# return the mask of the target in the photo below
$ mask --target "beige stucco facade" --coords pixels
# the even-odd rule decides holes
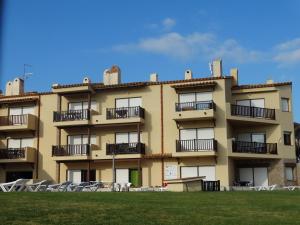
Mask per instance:
[[[9,172],[20,171],[32,171],[32,178],[50,180],[54,182],[61,182],[69,179],[68,171],[72,170],[87,171],[87,179],[93,179],[110,182],[113,178],[112,161],[113,156],[107,152],[107,146],[116,144],[116,133],[125,132],[139,132],[138,142],[144,144],[144,151],[131,152],[129,155],[122,151],[115,155],[115,169],[136,169],[139,177],[139,185],[146,186],[159,186],[171,179],[182,179],[182,167],[201,168],[213,168],[215,180],[220,180],[221,186],[226,187],[234,185],[240,179],[239,168],[267,168],[267,181],[269,185],[273,184],[284,185],[296,181],[297,175],[294,140],[291,83],[275,83],[255,85],[235,85],[235,76],[211,76],[213,77],[161,82],[118,83],[120,79],[116,77],[109,84],[95,83],[87,83],[72,85],[54,85],[52,91],[47,93],[25,93],[20,95],[0,96],[0,117],[9,117],[9,108],[27,105],[34,105],[34,112],[29,115],[26,123],[21,125],[11,124],[0,125],[0,148],[8,151],[8,139],[17,138],[32,137],[34,141],[30,151],[26,149],[25,158],[12,159],[1,157],[0,162],[0,182],[6,181]],[[209,149],[189,149],[185,151],[180,150],[180,129],[194,129],[209,128],[213,130],[213,141],[209,141]],[[232,144],[240,133],[265,133],[265,143],[272,143],[276,151],[270,153],[267,146],[262,148],[264,152],[256,153],[255,149],[244,151],[233,151]],[[233,115],[232,110],[237,101],[247,99],[264,99],[264,108],[274,109],[275,117],[271,119],[260,116]],[[177,110],[175,104],[179,102],[179,95],[186,93],[202,93],[207,92],[212,93],[212,107]],[[112,118],[108,116],[109,111],[116,108],[116,99],[140,97],[143,114],[118,118]],[[61,148],[61,146],[70,146],[67,138],[71,135],[87,135],[89,148],[87,152],[76,154],[68,152],[72,147]],[[73,102],[88,102],[89,117],[81,118],[82,114],[71,114],[69,106]],[[285,172],[286,165],[293,168],[294,180],[286,181]],[[289,106],[288,112],[282,112],[281,98],[288,98]],[[291,145],[284,144],[283,132],[290,132]],[[54,121],[54,112],[58,112],[59,118]],[[55,145],[59,154],[52,152]],[[141,109],[134,108],[135,112],[141,113]],[[95,143],[90,142],[92,135]],[[94,105],[91,110],[91,101]],[[67,112],[62,117],[62,112]],[[172,175],[168,174],[171,170]]]

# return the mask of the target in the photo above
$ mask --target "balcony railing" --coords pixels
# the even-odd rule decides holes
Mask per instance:
[[[238,105],[233,105],[232,103],[231,108],[231,115],[236,116],[242,116],[256,118],[261,118],[275,120],[275,109],[263,108],[258,107],[254,107]]]
[[[0,159],[18,159],[25,158],[25,148],[9,148],[5,149],[0,149]]]
[[[145,114],[145,111],[143,107],[138,106],[136,107],[130,107],[112,108],[108,108],[106,111],[106,118],[109,119],[116,119],[131,118],[135,117],[144,118]]]
[[[16,125],[20,125],[27,124],[28,122],[28,114],[24,114],[22,115],[18,115],[2,116],[0,118],[0,126],[5,126]]]
[[[176,112],[186,111],[197,110],[215,109],[215,105],[213,101],[195,101],[193,102],[175,103],[175,108]]]
[[[190,152],[207,151],[217,151],[217,141],[214,139],[193,139],[189,140],[176,140],[176,152]]]
[[[122,143],[118,144],[106,144],[106,153],[107,155],[118,154],[145,154],[145,144],[143,143]]]
[[[277,144],[275,143],[265,143],[253,142],[237,141],[233,141],[232,144],[232,150],[233,152],[242,153],[247,153],[266,154],[277,154]]]
[[[90,153],[90,145],[86,144],[80,144],[76,145],[68,145],[52,146],[52,156],[88,156]]]
[[[82,109],[84,110],[71,110],[67,111],[53,112],[53,121],[55,122],[68,121],[85,120],[89,120],[90,118],[90,110],[86,109]]]

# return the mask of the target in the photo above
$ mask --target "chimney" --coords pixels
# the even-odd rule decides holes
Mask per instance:
[[[158,82],[158,74],[157,73],[153,73],[151,74],[150,75],[150,81],[153,82]]]
[[[10,81],[8,81],[6,85],[5,95],[8,96],[14,95],[13,94],[12,92],[13,88],[13,83]]]
[[[213,77],[222,77],[222,60],[220,59],[216,59],[218,60],[214,60],[212,64],[212,71]]]
[[[185,73],[185,80],[189,80],[192,79],[192,71],[190,70],[186,70]]]
[[[115,65],[114,65],[110,68],[112,69],[106,69],[103,74],[103,81],[104,85],[113,85],[120,84],[121,82],[121,71],[119,67]]]
[[[238,69],[236,68],[232,68],[230,71],[230,75],[232,78],[232,86],[237,86],[238,84]]]
[[[266,84],[273,84],[275,82],[271,79],[268,79],[266,82]]]

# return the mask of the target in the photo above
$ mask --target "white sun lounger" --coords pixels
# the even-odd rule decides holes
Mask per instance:
[[[19,192],[24,190],[25,188],[26,183],[30,180],[26,179],[18,179],[18,180],[11,182],[5,183],[1,183],[0,186],[1,191],[6,192]]]
[[[46,180],[42,180],[42,181],[32,184],[26,185],[25,191],[32,192],[46,191],[48,184],[47,186],[48,181]]]
[[[54,192],[65,192],[69,189],[67,188],[73,183],[69,181],[68,181],[66,182],[65,182],[58,184],[49,185],[47,189],[47,191]]]
[[[300,189],[300,186],[285,186],[287,187],[283,187],[283,189],[286,189],[290,191],[293,191],[297,189]]]

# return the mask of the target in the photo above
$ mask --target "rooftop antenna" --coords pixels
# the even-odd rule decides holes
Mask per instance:
[[[29,77],[33,75],[34,74],[30,72],[26,72],[26,68],[31,67],[33,66],[29,64],[24,64],[23,71],[23,76],[22,74],[21,79],[25,80],[24,81],[28,79]]]

